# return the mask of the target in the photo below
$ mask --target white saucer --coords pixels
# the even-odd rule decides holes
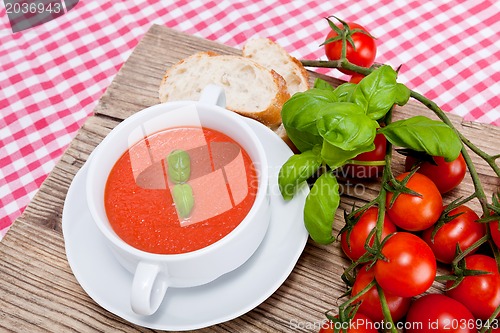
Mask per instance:
[[[292,153],[286,144],[275,134],[265,126],[253,120],[248,120],[249,124],[263,142],[270,165],[270,188],[272,212],[271,222],[265,238],[256,252],[244,265],[206,285],[190,288],[169,288],[160,309],[153,316],[139,316],[132,311],[130,305],[130,294],[132,275],[120,266],[108,249],[102,236],[90,216],[85,197],[85,179],[88,167],[84,165],[75,177],[69,189],[65,202],[62,219],[62,226],[68,262],[77,280],[90,297],[103,308],[132,323],[149,328],[164,330],[189,330],[201,328],[227,321],[242,315],[256,307],[273,294],[286,279],[293,269],[306,244],[308,235],[303,222],[303,209],[305,198],[309,190],[305,183],[292,201],[286,203],[280,195],[277,183],[277,175],[281,166]]]

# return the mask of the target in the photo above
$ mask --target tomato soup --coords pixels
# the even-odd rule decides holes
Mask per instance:
[[[176,254],[190,252],[203,248],[220,240],[234,230],[245,217],[253,205],[257,192],[258,184],[255,167],[246,151],[236,142],[225,134],[208,128],[183,127],[169,129],[150,135],[135,143],[121,156],[112,169],[108,177],[105,190],[105,207],[108,219],[116,234],[129,245],[146,252],[162,254]]]

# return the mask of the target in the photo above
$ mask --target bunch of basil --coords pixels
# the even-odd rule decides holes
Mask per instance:
[[[304,220],[306,228],[314,241],[324,244],[332,243],[335,238],[332,234],[334,218],[340,200],[339,185],[332,171],[344,165],[361,153],[375,149],[373,141],[377,132],[383,134],[393,145],[427,153],[432,156],[443,156],[448,161],[456,159],[462,147],[460,139],[452,129],[441,121],[435,121],[423,116],[418,116],[390,123],[381,129],[379,123],[395,104],[402,105],[406,104],[410,96],[410,90],[404,85],[396,81],[397,72],[389,66],[383,65],[361,80],[358,84],[346,83],[334,88],[324,81],[318,79],[312,89],[294,94],[284,105],[282,111],[282,120],[288,136],[301,153],[291,156],[280,169],[278,182],[281,193],[285,200],[291,200],[300,184],[316,174],[320,168],[329,169],[317,178],[306,199],[304,210]]]

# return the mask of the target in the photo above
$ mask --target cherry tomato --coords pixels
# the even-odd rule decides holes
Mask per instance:
[[[459,244],[461,250],[464,251],[485,235],[486,231],[483,224],[476,222],[479,217],[473,210],[466,206],[462,205],[450,211],[449,216],[460,214],[452,220],[444,224],[435,235],[433,243],[431,240],[431,235],[434,229],[434,225],[424,231],[421,238],[428,244],[433,251],[438,261],[448,264],[452,262],[455,256],[456,248],[456,244]]]
[[[384,321],[384,316],[383,314],[378,291],[375,285],[360,297],[361,304],[357,312],[363,313],[376,322]],[[410,306],[411,301],[411,297],[394,296],[387,292],[384,293],[393,320],[397,321],[405,316]],[[364,265],[359,271],[357,275],[351,292],[351,296],[354,296],[358,294],[370,283],[374,280],[374,269],[367,270],[368,265]]]
[[[393,195],[392,191],[388,193],[386,203],[387,207],[387,213],[392,222],[397,226],[408,231],[420,231],[426,229],[435,223],[439,218],[443,209],[442,196],[432,181],[427,177],[418,173],[414,173],[405,186],[422,196],[420,196],[403,193],[398,196],[392,205],[390,205]],[[409,173],[404,173],[396,177],[397,181],[402,181]]]
[[[370,67],[375,60],[377,48],[374,38],[367,34],[360,32],[355,32],[351,35],[355,48],[348,41],[347,44],[346,57],[349,62],[362,67]],[[325,44],[325,51],[326,57],[330,60],[338,60],[341,58],[342,44],[342,39]],[[349,28],[350,30],[359,29],[368,32],[365,28],[356,23],[348,23]],[[327,40],[339,36],[332,28],[327,35]],[[338,69],[343,73],[351,75],[355,73],[355,72],[343,69]],[[344,30],[343,24],[336,24],[340,29]]]
[[[433,157],[433,159],[437,165],[435,165],[427,161],[421,163],[418,172],[430,178],[435,184],[441,193],[445,193],[450,191],[458,186],[464,178],[467,170],[466,164],[462,154],[460,153],[459,157],[455,160],[451,162],[446,162],[443,157]],[[405,168],[408,172],[418,161],[413,157],[407,156],[405,163]]]
[[[381,176],[384,168],[384,166],[370,166],[364,165],[346,164],[342,169],[342,174],[349,177],[362,179],[365,178],[375,178]],[[387,140],[383,134],[376,134],[374,141],[375,147],[372,151],[361,153],[352,160],[359,161],[365,161],[369,162],[374,161],[383,161],[385,157],[386,150]]]
[[[318,333],[332,333],[336,332],[349,333],[379,333],[375,328],[376,326],[374,322],[368,317],[358,312],[357,312],[352,319],[350,323],[339,323],[327,322],[323,323]],[[338,328],[337,332],[334,328]]]
[[[341,245],[344,252],[352,261],[358,260],[367,251],[364,247],[369,234],[376,226],[378,215],[378,207],[371,207],[363,213],[350,232],[349,237],[348,236],[348,230],[343,231],[341,234]],[[395,232],[396,228],[386,215],[384,218],[384,223],[382,233],[382,240],[388,235]],[[369,244],[373,245],[373,237]]]
[[[349,80],[350,83],[353,83],[358,84],[365,76],[365,75],[357,73],[354,73]]]
[[[394,295],[405,297],[411,297],[425,292],[432,284],[436,275],[436,259],[430,247],[420,238],[413,234],[405,232],[397,232],[391,236],[382,247],[381,252],[386,260],[378,259],[374,266],[375,279],[382,288],[384,290]]]
[[[470,333],[477,332],[477,327],[475,319],[470,311],[461,303],[451,298],[441,294],[428,294],[418,298],[411,306],[406,317],[407,325],[406,333],[411,333],[415,332],[424,333],[437,333],[441,332],[456,333]]]
[[[500,232],[498,228],[499,228],[499,221],[493,221],[488,223],[489,225],[490,233],[493,240],[496,245],[496,246],[500,248]]]
[[[495,259],[486,255],[478,254],[475,254],[465,257],[465,265],[467,269],[490,272],[492,274],[487,274],[472,276],[466,276],[457,287],[451,289],[446,292],[447,295],[457,300],[466,306],[476,318],[485,320],[489,318],[500,304],[500,276]],[[453,285],[453,281],[448,281],[446,285],[447,290]]]

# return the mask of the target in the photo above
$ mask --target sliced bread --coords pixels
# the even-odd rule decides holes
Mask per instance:
[[[293,57],[282,47],[268,38],[258,38],[247,41],[243,48],[242,52],[243,56],[251,59],[269,69],[273,69],[285,79],[290,96],[297,92],[301,92],[309,89],[309,78],[307,72],[301,63],[297,59]]]
[[[285,80],[274,71],[270,70],[250,59],[241,56],[227,55],[222,55],[212,52],[200,52],[182,60],[168,69],[165,74],[159,88],[159,97],[161,102],[180,100],[198,100],[202,89],[209,84],[217,84],[224,88],[226,95],[226,108],[245,116],[255,119],[272,128],[278,127],[281,122],[281,107],[289,98]]]

